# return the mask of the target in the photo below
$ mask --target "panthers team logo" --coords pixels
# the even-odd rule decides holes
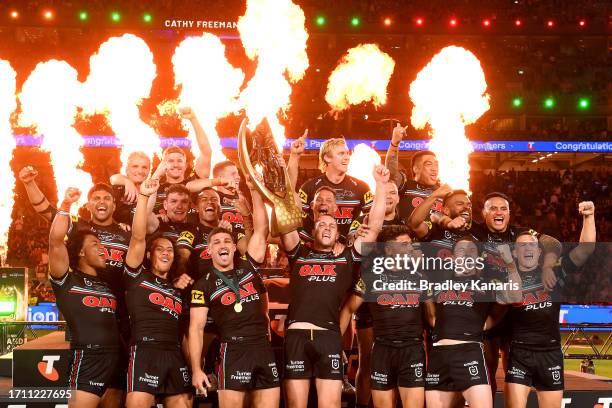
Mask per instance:
[[[473,365],[469,367],[469,372],[471,376],[477,376],[478,374],[478,367],[475,365]]]
[[[272,369],[272,373],[275,378],[278,378],[278,372],[276,367],[273,367]]]
[[[415,370],[415,377],[417,378],[421,378],[423,373],[422,371],[422,367],[416,367]]]

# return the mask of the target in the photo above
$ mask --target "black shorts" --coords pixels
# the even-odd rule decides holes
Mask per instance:
[[[127,373],[127,392],[137,391],[144,392],[154,395],[170,395],[191,392],[191,379],[189,369],[181,351],[180,346],[176,345],[153,345],[141,343],[130,347],[130,355]]]
[[[342,347],[343,343],[340,333],[336,331],[326,330],[294,329],[285,331],[284,346],[284,379],[301,379],[312,378],[342,380],[343,378]]]
[[[475,385],[490,384],[489,374],[485,361],[483,346],[479,343],[463,343],[452,345],[432,346],[428,361],[426,381],[426,390],[453,391],[463,391]]]
[[[373,327],[373,319],[368,302],[363,302],[356,312],[355,317],[356,326],[357,330],[361,330],[371,328]]]
[[[525,346],[518,346],[512,343],[510,350],[505,378],[506,383],[515,383],[533,387],[537,390],[546,391],[555,391],[564,389],[564,366],[563,355],[561,349],[547,350],[541,350],[531,349]]]
[[[72,361],[69,370],[69,384],[70,388],[91,393],[100,396],[104,393],[107,388],[116,388],[123,389],[122,382],[120,377],[124,377],[125,367],[122,363],[124,360],[124,355],[120,349],[106,349],[102,348],[96,349],[83,348],[72,350]]]
[[[375,390],[387,390],[399,387],[411,388],[414,387],[424,387],[425,383],[425,353],[422,343],[398,343],[394,344],[376,339],[374,343],[372,351],[370,380],[371,378],[371,388]]]
[[[266,339],[253,343],[235,343],[221,342],[217,364],[218,390],[224,390],[247,391],[249,390],[272,388],[280,386],[280,378],[276,363],[274,352],[270,343]]]

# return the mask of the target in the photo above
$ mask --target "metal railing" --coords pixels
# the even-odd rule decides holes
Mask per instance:
[[[561,323],[561,328],[569,329],[570,333],[562,345],[562,351],[565,358],[574,359],[582,359],[586,358],[599,359],[612,359],[612,355],[610,354],[610,350],[612,347],[612,324],[584,323]],[[568,352],[569,348],[576,344],[571,344],[578,339],[584,339],[585,343],[594,352],[591,354],[569,354]],[[598,347],[593,340],[592,336],[595,331],[588,331],[588,329],[609,329],[607,336],[602,344]]]
[[[0,323],[0,354],[3,355],[10,352],[16,347],[22,344],[27,340],[35,339],[39,337],[39,332],[44,331],[46,335],[49,331],[54,331],[66,328],[66,322],[64,321],[47,322],[33,321],[5,321]]]

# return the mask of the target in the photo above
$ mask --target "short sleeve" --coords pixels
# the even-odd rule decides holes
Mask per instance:
[[[302,242],[300,241],[299,241],[294,248],[288,251],[287,252],[288,259],[292,262],[296,260],[303,246]]]
[[[210,304],[209,298],[207,295],[207,276],[204,276],[197,281],[194,285],[191,291],[191,296],[190,305],[192,308],[199,307],[208,307],[209,302]]]
[[[362,205],[362,212],[366,213],[369,211],[373,204],[374,195],[373,194],[370,190],[364,182],[365,190],[361,199]]]
[[[298,192],[299,197],[302,204],[302,207],[303,211],[308,212],[310,209],[310,204],[309,189],[306,182],[300,188]]]
[[[362,224],[363,219],[364,218],[360,216],[351,223],[349,230],[348,235],[355,234]]]
[[[366,286],[364,281],[361,277],[357,277],[353,285],[353,286],[352,290],[354,294],[362,298],[364,297],[366,290]]]
[[[61,277],[57,278],[54,278],[50,276],[50,282],[55,286],[62,288],[66,286],[67,286],[67,282],[69,281],[69,277],[70,269],[67,269],[65,273]]]
[[[135,268],[130,267],[127,263],[124,263],[124,278],[128,279],[129,280],[133,279],[137,279],[141,274],[143,270],[143,266],[142,264]]]
[[[181,230],[177,239],[176,243],[178,248],[185,248],[190,250],[193,250],[195,240],[196,236],[195,230],[191,228],[186,228]]]

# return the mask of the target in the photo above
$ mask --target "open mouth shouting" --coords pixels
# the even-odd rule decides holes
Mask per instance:
[[[503,216],[497,216],[493,218],[493,224],[497,226],[503,226],[505,219],[505,217]]]
[[[222,261],[225,262],[229,261],[229,258],[230,252],[228,248],[221,248],[217,252]]]
[[[471,219],[471,211],[467,210],[463,210],[459,215],[467,221],[470,221]]]
[[[95,211],[99,218],[102,218],[107,216],[108,214],[108,206],[106,205],[100,204],[102,205],[98,205],[95,209]]]

